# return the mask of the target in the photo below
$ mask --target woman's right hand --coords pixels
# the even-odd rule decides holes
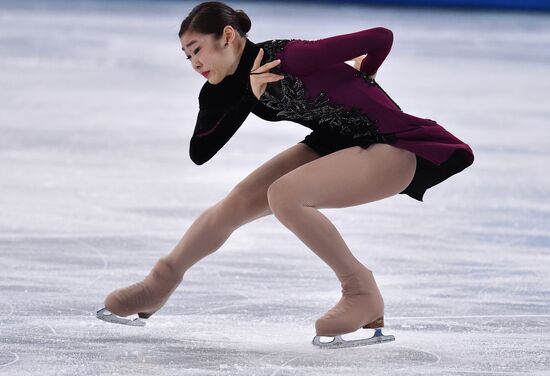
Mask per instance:
[[[283,76],[268,72],[270,71],[268,70],[280,64],[280,59],[272,61],[260,66],[264,51],[261,47],[260,50],[254,62],[252,69],[250,73],[250,82],[252,90],[255,96],[259,99],[266,89],[268,83],[277,81],[285,77]]]
[[[359,71],[360,71],[361,64],[363,60],[367,55],[365,54],[363,55],[361,55],[353,59],[354,63],[354,68]],[[377,71],[372,75],[368,76],[369,78],[374,79],[375,79]]]
[[[366,56],[366,54],[362,55],[361,55],[351,60],[355,61],[354,62],[354,67],[356,70],[360,70],[360,68],[362,61]]]

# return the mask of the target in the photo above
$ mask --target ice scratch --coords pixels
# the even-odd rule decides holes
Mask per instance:
[[[14,357],[14,359],[13,360],[9,362],[4,364],[0,364],[0,368],[6,367],[15,363],[19,360],[19,358],[18,354],[10,351],[5,351],[8,353],[13,355]]]

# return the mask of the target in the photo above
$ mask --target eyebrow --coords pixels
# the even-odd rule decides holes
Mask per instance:
[[[188,47],[197,42],[197,40],[194,40],[192,41],[185,46],[186,47]],[[182,46],[182,50],[185,50],[183,48]]]

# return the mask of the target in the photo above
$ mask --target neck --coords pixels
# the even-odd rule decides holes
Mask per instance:
[[[234,63],[229,72],[229,75],[233,75],[236,71],[241,59],[244,49],[246,42],[246,41],[244,38],[243,40],[237,48],[237,57]]]

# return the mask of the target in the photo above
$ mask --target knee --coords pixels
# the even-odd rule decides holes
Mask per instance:
[[[226,197],[216,204],[217,211],[217,215],[224,217],[224,223],[232,223],[236,225],[240,224],[246,217],[250,204],[250,199],[247,195],[245,190],[238,186],[236,186]]]
[[[223,216],[224,223],[231,223],[233,226],[238,227],[263,214],[268,208],[267,200],[265,196],[265,190],[262,197],[256,192],[241,184],[237,184],[226,197],[215,205],[218,216]]]
[[[270,185],[267,191],[267,198],[268,204],[273,214],[280,219],[284,215],[289,212],[297,205],[292,194],[292,190],[288,183],[287,183],[282,179],[278,179]]]

